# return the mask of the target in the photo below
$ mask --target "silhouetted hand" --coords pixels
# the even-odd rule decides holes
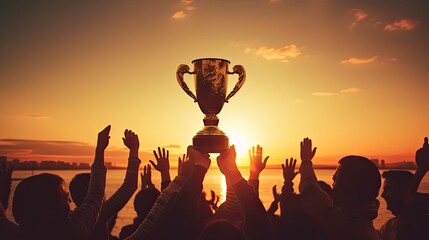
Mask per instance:
[[[272,189],[273,199],[274,197],[274,199],[269,208],[266,213],[273,214],[278,210],[278,204],[280,201],[280,195],[277,191],[276,186],[275,184]]]
[[[315,154],[317,149],[316,146],[312,151],[312,143],[311,139],[305,137],[301,143],[301,154],[300,152],[302,162],[311,162]]]
[[[209,191],[211,192],[211,199],[210,199],[207,201],[208,203],[212,208],[212,209],[216,211],[218,208],[218,203],[220,199],[219,195],[216,195],[214,191],[213,190]]]
[[[184,154],[182,160],[179,156],[178,163],[178,175],[187,178],[189,178],[190,175],[194,166],[194,162],[189,159],[188,157],[189,156]]]
[[[169,181],[171,180],[169,170],[170,169],[169,162],[169,150],[165,151],[165,148],[162,148],[162,152],[159,146],[158,148],[158,154],[154,149],[153,153],[156,159],[157,163],[156,165],[152,160],[149,160],[149,161],[155,169],[161,173],[161,177],[163,182],[165,181]]]
[[[9,198],[11,190],[11,187],[13,168],[11,163],[8,167],[7,161],[3,161],[1,162],[0,163],[0,199],[2,206],[6,209],[8,208]]]
[[[100,151],[104,151],[107,147],[109,145],[109,141],[110,137],[109,135],[111,127],[111,125],[108,125],[107,127],[100,132],[99,132],[98,136],[97,145],[97,150]]]
[[[236,154],[235,147],[233,144],[229,149],[221,153],[220,154],[217,158],[217,163],[220,170],[225,176],[227,181],[228,181],[232,184],[236,183],[242,179],[241,173],[239,171],[235,161],[236,159]]]
[[[419,149],[416,151],[416,155],[415,157],[416,163],[419,169],[425,171],[426,173],[429,169],[429,146],[428,139],[429,138],[425,137],[423,147]]]
[[[299,172],[295,172],[296,162],[297,160],[291,157],[290,160],[286,159],[285,162],[285,164],[282,164],[283,174],[284,179],[285,183],[291,183],[296,176]]]
[[[253,145],[252,149],[249,149],[250,167],[250,172],[249,179],[258,179],[260,174],[266,166],[267,161],[269,157],[270,156],[265,157],[264,161],[262,161],[262,156],[263,148],[259,145],[256,146],[256,151],[255,153],[255,148]]]
[[[194,147],[190,145],[187,149],[187,155],[188,155],[190,160],[194,162],[195,165],[200,165],[207,169],[209,168],[211,162],[209,156],[210,158],[209,154],[203,153],[202,153],[194,148]]]
[[[133,132],[133,131],[126,129],[124,132],[124,137],[122,138],[125,145],[126,146],[129,148],[130,152],[129,157],[138,157],[139,141],[138,135]]]
[[[153,182],[152,184],[151,171],[151,165],[149,164],[146,165],[148,166],[144,166],[143,173],[140,174],[141,177],[142,189],[151,188],[155,187],[154,186]]]

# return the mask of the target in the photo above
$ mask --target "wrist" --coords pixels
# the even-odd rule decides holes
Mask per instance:
[[[136,149],[130,149],[129,156],[129,158],[138,158],[138,150]]]
[[[251,172],[250,171],[249,180],[251,179],[258,180],[259,178],[259,173]]]
[[[167,171],[163,172],[161,172],[161,181],[163,182],[167,181],[171,181],[170,173]]]

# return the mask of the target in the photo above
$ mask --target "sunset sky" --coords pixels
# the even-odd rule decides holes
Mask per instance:
[[[269,165],[279,165],[286,158],[299,156],[299,142],[305,137],[310,137],[318,148],[315,161],[320,164],[334,164],[343,156],[353,154],[394,162],[413,159],[415,151],[422,145],[424,136],[429,135],[429,110],[428,106],[429,82],[429,8],[425,0],[367,0],[363,1],[341,0],[173,0],[35,1],[11,0],[0,3],[0,155],[27,160],[60,160],[91,163],[98,132],[108,124],[112,124],[111,139],[105,158],[119,165],[126,164],[127,152],[121,138],[125,129],[131,129],[139,135],[142,162],[152,159],[152,150],[159,146],[169,149],[173,163],[192,141],[192,137],[203,127],[203,114],[196,103],[182,91],[176,80],[176,69],[181,64],[188,64],[193,71],[192,60],[207,57],[231,60],[230,71],[234,65],[243,65],[247,73],[247,79],[241,90],[221,109],[219,126],[237,146],[240,164],[248,163],[247,148],[260,143],[264,148],[264,155],[270,155]],[[186,75],[185,80],[194,93],[193,75]],[[228,92],[237,81],[237,75],[230,75]]]

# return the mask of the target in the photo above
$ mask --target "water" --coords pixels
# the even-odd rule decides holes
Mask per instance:
[[[280,191],[283,183],[282,169],[265,169],[260,176],[259,197],[267,210],[273,200],[272,191],[273,185],[277,185],[277,190]],[[204,181],[204,190],[208,193],[213,189],[220,197],[220,202],[225,201],[226,191],[226,184],[223,176],[216,166],[212,166],[209,170]],[[136,215],[133,206],[134,195],[131,199],[119,213],[117,221],[112,233],[117,236],[123,226],[133,223],[133,219]],[[117,190],[122,183],[125,176],[125,170],[109,170],[107,174],[106,192],[106,196],[109,197]],[[380,205],[379,213],[378,217],[373,221],[376,228],[380,228],[380,226],[393,216],[386,208],[386,204],[384,200],[379,197]],[[35,171],[34,174],[38,174],[43,172],[47,172],[61,176],[65,180],[66,184],[78,173],[90,171],[77,171],[73,170],[59,171]],[[316,174],[319,180],[323,180],[332,186],[332,177],[335,170],[329,169],[317,169]],[[12,181],[12,192],[10,200],[10,205],[6,213],[9,219],[13,219],[11,209],[14,190],[19,181]],[[152,181],[159,190],[161,179],[159,172],[153,170],[152,175]],[[14,171],[13,178],[24,178],[32,175],[31,171]],[[429,176],[423,180],[419,191],[425,192],[429,192]],[[298,192],[299,177],[298,175],[294,181],[295,192]],[[242,169],[243,177],[248,178],[248,169]],[[177,170],[171,170],[171,176],[177,176]],[[72,203],[72,209],[75,207]],[[139,185],[140,187],[140,178]]]

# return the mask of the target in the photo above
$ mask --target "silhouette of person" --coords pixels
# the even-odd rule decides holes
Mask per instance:
[[[413,178],[413,174],[409,171],[397,170],[391,170],[383,172],[382,177],[384,178],[383,191],[380,197],[384,198],[387,204],[387,209],[390,210],[395,217],[388,220],[379,230],[381,240],[392,240],[396,239],[397,228],[400,221],[400,217],[404,214],[406,206],[407,196],[408,195],[403,193],[408,193]]]
[[[379,203],[377,199],[378,193],[381,183],[381,177],[376,165],[366,158],[361,156],[347,156],[341,159],[333,178],[334,182],[332,192],[332,199],[322,190],[317,182],[317,178],[313,169],[312,160],[316,152],[316,148],[312,149],[312,143],[310,139],[306,138],[301,143],[301,161],[300,172],[301,176],[300,187],[301,199],[307,213],[316,221],[323,233],[321,238],[330,239],[378,239],[378,234],[374,228],[373,223],[373,219],[377,218]]]
[[[126,175],[124,181],[117,191],[108,199],[104,201],[98,218],[92,239],[98,240],[107,239],[109,238],[108,224],[109,220],[121,210],[129,200],[137,189],[138,177],[138,170],[141,162],[138,157],[139,141],[137,134],[130,130],[126,129],[124,132],[123,142],[129,149],[129,155]],[[84,200],[88,189],[90,178],[90,174],[86,173],[82,173],[75,176],[70,183],[70,190],[71,196],[77,207],[79,207]]]
[[[29,177],[21,181],[16,188],[14,196],[12,209],[15,220],[19,225],[21,231],[2,231],[7,239],[89,239],[96,222],[101,206],[104,193],[106,173],[106,169],[104,165],[104,152],[109,143],[110,124],[98,134],[97,144],[94,162],[91,168],[91,178],[88,190],[87,196],[80,207],[78,207],[74,213],[70,214],[70,200],[69,195],[64,185],[64,180],[59,176],[52,174],[45,173]],[[4,217],[0,217],[0,226],[11,226],[12,223]]]
[[[125,239],[135,232],[139,226],[149,213],[156,201],[160,194],[159,190],[155,188],[154,184],[152,183],[151,174],[151,165],[149,164],[146,166],[144,166],[143,173],[141,173],[141,189],[136,195],[134,199],[134,209],[137,213],[137,217],[133,219],[133,224],[127,225],[122,228],[118,238]]]
[[[425,193],[419,193],[418,190],[420,184],[423,178],[429,170],[429,147],[428,138],[425,136],[423,147],[417,150],[415,157],[417,168],[410,185],[408,193],[405,211],[401,216],[398,226],[396,239],[400,240],[411,239],[429,239],[429,194]]]

